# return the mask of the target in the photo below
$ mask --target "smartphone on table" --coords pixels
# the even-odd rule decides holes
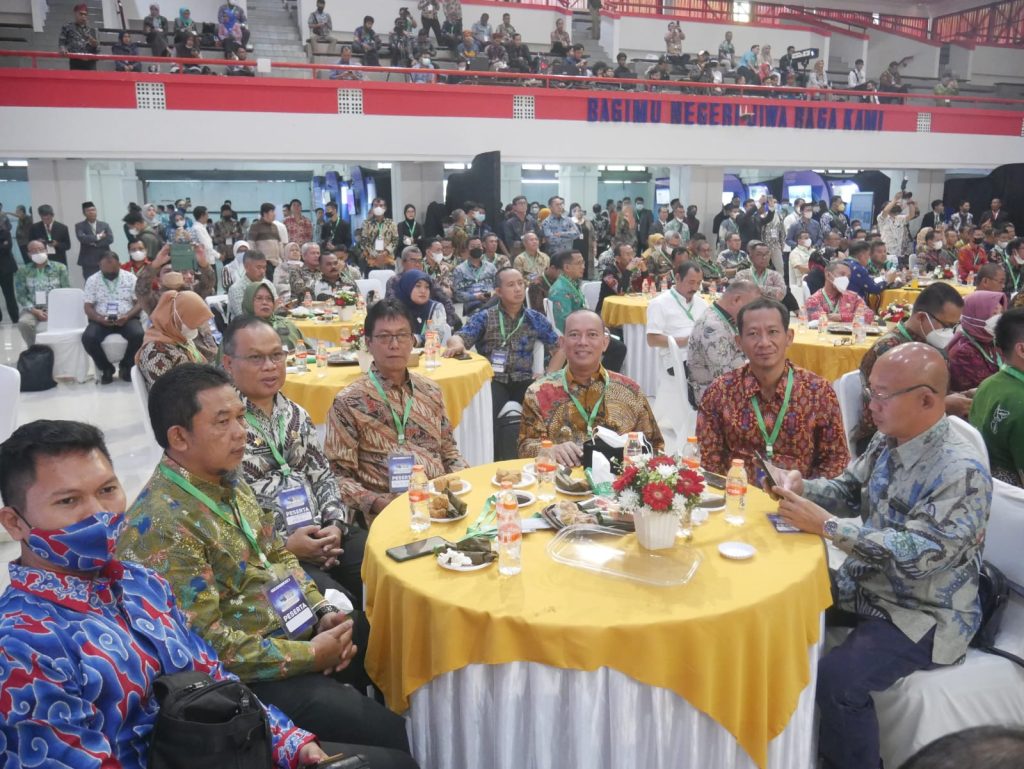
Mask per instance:
[[[402,562],[432,554],[436,548],[444,546],[454,547],[454,545],[438,535],[425,539],[390,548],[385,551],[389,557],[398,562]]]

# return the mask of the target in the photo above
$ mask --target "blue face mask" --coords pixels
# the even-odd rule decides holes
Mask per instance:
[[[33,553],[48,563],[65,570],[88,572],[99,571],[112,562],[118,538],[125,525],[124,513],[98,512],[63,529],[46,530],[32,527],[26,544]]]

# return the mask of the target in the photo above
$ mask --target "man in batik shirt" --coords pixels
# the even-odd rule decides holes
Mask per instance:
[[[716,378],[743,365],[748,360],[736,341],[737,331],[735,319],[742,307],[761,297],[758,289],[752,282],[732,280],[724,293],[696,323],[690,335],[687,354],[688,384],[693,393],[696,405],[700,405],[704,392]]]

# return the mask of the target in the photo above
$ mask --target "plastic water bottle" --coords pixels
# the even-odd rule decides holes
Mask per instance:
[[[328,355],[326,342],[321,340],[317,342],[316,353],[316,368],[326,368]]]
[[[440,364],[439,359],[440,344],[437,331],[429,330],[425,334],[424,348],[425,356],[425,367],[428,369],[434,369],[438,368]]]
[[[668,277],[667,274],[662,276],[660,284],[660,291],[663,292],[667,291],[669,287]]]
[[[682,462],[685,468],[699,473],[701,465],[701,454],[697,436],[689,436],[682,452]]]
[[[642,285],[641,292],[644,297],[649,297],[650,293],[650,279],[646,277],[643,280]]]
[[[852,327],[854,342],[858,344],[862,342],[866,339],[865,319],[863,308],[858,307],[853,318]]]
[[[366,304],[366,300],[362,293],[358,291],[356,299],[356,313],[359,314],[365,315],[367,307]]]
[[[818,315],[818,333],[822,336],[826,335],[828,330],[829,320],[827,312],[823,311]]]
[[[497,498],[496,506],[498,530],[497,534],[498,552],[498,570],[501,575],[510,576],[519,574],[521,570],[521,557],[522,527],[518,509],[518,502],[510,482],[504,481]]]
[[[806,330],[808,322],[806,309],[804,306],[800,306],[798,312],[798,327],[802,330]]]
[[[557,468],[553,455],[553,445],[552,441],[545,439],[537,456],[535,465],[538,485],[537,497],[540,502],[549,502],[555,498],[556,492],[554,479]]]
[[[304,343],[301,339],[295,342],[294,353],[295,362],[298,372],[303,373],[308,372],[307,361],[307,351]]]
[[[747,492],[747,478],[743,459],[734,459],[726,478],[726,498],[725,521],[732,526],[742,526],[745,522],[745,496]]]
[[[633,465],[638,466],[642,463],[643,447],[642,434],[637,431],[628,433],[623,455],[623,462],[624,466]]]
[[[410,529],[415,532],[422,532],[429,528],[430,524],[429,505],[429,491],[428,482],[422,465],[414,465],[409,487],[408,495],[410,504]]]

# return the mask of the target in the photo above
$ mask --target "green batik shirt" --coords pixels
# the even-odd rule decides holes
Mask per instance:
[[[127,525],[118,542],[118,558],[146,565],[168,580],[191,627],[212,646],[226,667],[244,681],[274,680],[314,671],[314,650],[309,640],[288,640],[263,591],[280,577],[262,566],[239,527],[226,521],[162,475],[157,468],[127,514]],[[164,456],[162,463],[182,474],[214,501],[230,505],[249,522],[258,544],[274,570],[293,575],[302,587],[311,607],[324,599],[275,530],[273,514],[263,512],[251,488],[240,479],[234,489],[195,478]]]

